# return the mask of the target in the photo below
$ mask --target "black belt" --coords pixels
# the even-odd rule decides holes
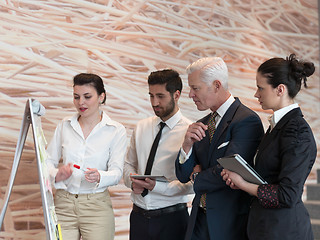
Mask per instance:
[[[134,203],[133,205],[133,209],[132,211],[140,214],[148,218],[160,216],[166,214],[172,213],[177,211],[182,210],[187,208],[187,204],[185,203],[180,203],[175,205],[163,208],[152,210],[146,210],[137,206]]]

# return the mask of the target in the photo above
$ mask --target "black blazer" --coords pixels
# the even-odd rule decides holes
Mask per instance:
[[[255,162],[255,169],[272,187],[277,189],[276,194],[280,204],[275,208],[269,208],[260,204],[257,198],[253,201],[250,212],[248,227],[248,234],[250,239],[259,240],[263,239],[282,240],[309,240],[313,239],[309,215],[301,199],[305,182],[315,161],[317,149],[313,134],[308,124],[303,117],[300,108],[296,108],[287,113],[276,125],[272,131],[268,130],[259,147]]]
[[[179,156],[176,161],[176,174],[178,179],[184,183],[190,181],[189,177],[193,170],[193,167],[197,164],[201,165],[202,171],[196,177],[194,184],[195,197],[193,201],[193,206],[186,236],[186,239],[190,239],[193,231],[200,199],[201,193],[207,193],[207,221],[209,229],[210,239],[241,240],[246,239],[246,226],[250,202],[250,198],[248,194],[240,190],[232,190],[222,179],[220,174],[222,170],[217,163],[218,158],[238,153],[252,165],[254,155],[264,133],[261,121],[257,114],[245,106],[237,98],[229,108],[221,120],[214,134],[210,145],[207,131],[205,138],[201,141],[195,143],[190,158],[183,164],[179,164]],[[207,124],[209,115],[199,121]]]

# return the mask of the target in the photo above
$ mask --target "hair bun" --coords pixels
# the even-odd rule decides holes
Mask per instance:
[[[290,75],[294,78],[295,81],[300,82],[303,80],[304,86],[307,87],[306,80],[307,82],[307,77],[311,76],[314,73],[315,69],[314,65],[312,62],[308,62],[300,61],[297,59],[295,54],[291,54],[286,60],[289,61],[289,65],[290,69],[289,74]]]
[[[312,75],[315,71],[315,68],[313,63],[311,62],[305,62],[304,64],[303,62],[304,68],[304,72],[306,77],[308,77]]]

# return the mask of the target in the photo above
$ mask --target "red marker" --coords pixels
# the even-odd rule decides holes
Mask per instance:
[[[80,167],[79,165],[75,164],[74,163],[73,167],[83,171],[84,173],[85,171],[85,170],[81,168]]]

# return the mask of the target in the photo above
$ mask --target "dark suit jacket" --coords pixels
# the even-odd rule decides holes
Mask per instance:
[[[264,133],[261,121],[257,114],[245,106],[236,98],[221,120],[215,132],[210,145],[208,133],[204,139],[198,142],[194,143],[191,156],[184,164],[179,164],[179,156],[176,161],[176,174],[178,179],[184,183],[190,181],[189,177],[193,170],[193,167],[197,164],[201,165],[202,170],[196,177],[194,184],[195,197],[193,201],[193,206],[190,218],[186,239],[190,239],[193,231],[199,204],[201,194],[207,193],[207,221],[210,235],[210,239],[237,240],[247,239],[246,234],[247,215],[249,210],[250,198],[248,194],[240,190],[232,190],[222,179],[220,175],[222,169],[218,167],[217,159],[221,157],[239,153],[248,163],[252,165],[254,155]],[[207,124],[209,115],[198,121]]]
[[[274,208],[269,208],[259,203],[257,198],[253,201],[249,217],[248,232],[250,239],[258,240],[262,239],[283,240],[309,240],[313,239],[309,215],[301,199],[305,181],[310,172],[315,160],[317,149],[313,134],[308,124],[304,119],[299,107],[287,113],[276,125],[272,131],[268,130],[259,147],[255,167],[256,171],[271,185],[270,187],[277,187],[276,196],[280,203]]]

